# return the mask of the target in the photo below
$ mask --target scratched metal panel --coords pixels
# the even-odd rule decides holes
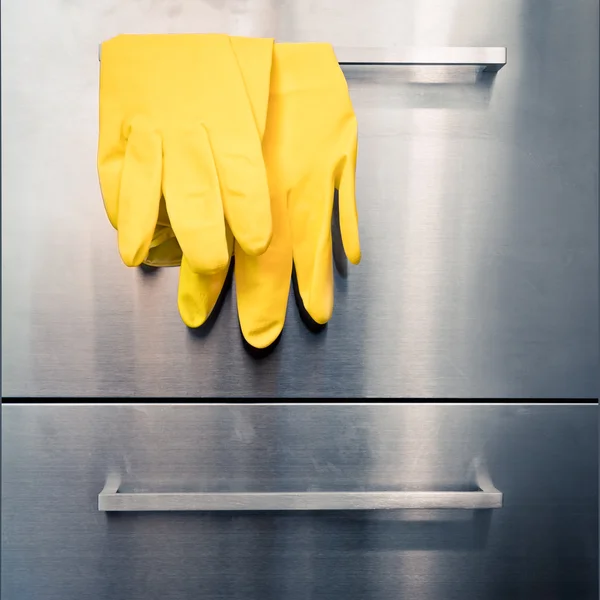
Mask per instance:
[[[2,390],[5,395],[120,395],[387,396],[597,397],[599,353],[598,318],[598,4],[596,0],[377,0],[349,3],[345,0],[95,0],[12,0],[2,5]],[[337,279],[335,315],[325,333],[315,336],[304,329],[291,300],[281,346],[260,365],[244,353],[231,295],[209,336],[192,335],[181,322],[176,309],[177,268],[148,275],[122,266],[116,248],[116,236],[104,213],[96,173],[98,78],[97,43],[119,32],[217,31],[271,36],[290,41],[326,40],[338,46],[507,46],[509,64],[496,76],[479,76],[470,68],[350,68],[346,71],[360,127],[358,194],[363,263]]]

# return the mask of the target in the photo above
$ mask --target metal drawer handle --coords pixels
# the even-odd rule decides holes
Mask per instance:
[[[369,65],[440,66],[481,66],[485,72],[498,72],[507,62],[507,51],[505,47],[410,47],[394,49],[357,47],[336,47],[335,52],[340,65]]]
[[[381,491],[339,492],[279,492],[199,493],[118,493],[119,477],[109,477],[104,488],[98,498],[98,511],[130,512],[135,511],[288,511],[353,510],[420,509],[493,509],[502,507],[503,494],[494,487],[486,471],[482,467],[476,472],[479,491],[456,492],[452,491],[437,492],[433,491],[415,492]]]
[[[381,65],[428,66],[432,65],[443,66],[481,66],[485,72],[498,72],[507,62],[507,51],[505,47],[409,47],[401,49],[394,49],[359,47],[336,47],[335,52],[340,65],[359,65],[370,66]],[[99,45],[98,56],[100,61],[101,45]]]

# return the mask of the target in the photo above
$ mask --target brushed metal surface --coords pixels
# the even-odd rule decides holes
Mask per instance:
[[[598,331],[598,4],[596,0],[378,0],[350,4],[344,0],[96,0],[18,0],[2,5],[2,391],[4,395],[139,396],[355,396],[598,397],[599,336]],[[274,36],[283,41],[329,41],[336,47],[382,48],[460,46],[507,47],[510,63],[497,74],[481,74],[473,67],[346,67],[345,71],[359,122],[358,202],[363,262],[335,279],[335,311],[327,331],[313,336],[301,323],[291,296],[283,338],[275,353],[259,364],[243,351],[234,302],[230,294],[210,333],[193,334],[180,321],[176,304],[177,268],[148,273],[123,266],[102,204],[96,170],[98,95],[97,43],[121,32],[186,32],[190,31]]]
[[[2,535],[1,594],[3,600],[62,600],[257,599],[390,600],[400,598],[427,600],[598,600],[598,412],[595,406],[449,406],[435,405],[292,406],[124,405],[88,406],[11,405],[2,407]],[[463,492],[474,488],[473,457],[483,460],[505,500],[502,510],[422,510],[193,513],[189,512],[105,513],[97,511],[98,494],[110,473],[120,475],[123,493],[288,491],[312,492],[393,490],[400,492],[427,490]]]

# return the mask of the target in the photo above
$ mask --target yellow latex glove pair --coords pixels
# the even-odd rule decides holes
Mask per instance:
[[[329,44],[273,44],[272,40],[210,35],[126,35],[102,44],[100,88],[100,127],[98,165],[102,193],[110,221],[118,232],[119,251],[126,265],[167,266],[181,263],[178,303],[182,320],[190,327],[198,327],[208,319],[224,287],[233,254],[239,320],[245,340],[255,349],[267,348],[277,340],[283,328],[293,265],[301,304],[314,322],[324,325],[331,317],[333,302],[331,227],[334,189],[339,189],[340,225],[345,252],[352,263],[359,263],[360,253],[354,187],[357,147],[357,127],[345,80]]]

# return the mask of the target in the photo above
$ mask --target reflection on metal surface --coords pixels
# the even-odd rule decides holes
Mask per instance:
[[[192,493],[188,492],[174,493],[118,493],[119,479],[108,478],[105,486],[98,496],[98,510],[103,511],[127,512],[132,511],[284,511],[289,510],[306,511],[358,510],[425,509],[493,509],[502,507],[502,493],[493,486],[487,470],[480,466],[477,474],[480,491],[466,491],[384,492],[365,491],[359,492],[284,492]]]

